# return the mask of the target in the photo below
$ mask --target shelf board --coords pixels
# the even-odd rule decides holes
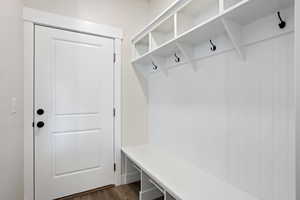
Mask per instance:
[[[261,18],[265,17],[271,13],[276,13],[276,12],[281,10],[292,6],[294,2],[294,0],[244,0],[242,1],[236,5],[226,10],[225,10],[223,14],[226,19],[228,19],[232,20],[241,25],[245,25],[255,21],[260,18]]]
[[[222,25],[221,19],[222,15],[217,15],[207,20],[191,29],[178,36],[178,41],[187,43],[191,45],[195,45],[196,42],[198,44],[208,40],[213,37],[217,36],[225,32],[225,30],[223,26]]]
[[[141,61],[148,58],[152,55],[156,55],[160,53],[163,53],[160,55],[164,56],[169,54],[166,53],[173,48],[171,47],[175,47],[175,42],[177,39],[178,38],[175,38],[171,39],[171,40],[164,43],[157,47],[145,54],[133,60],[132,59],[132,63],[141,63]]]

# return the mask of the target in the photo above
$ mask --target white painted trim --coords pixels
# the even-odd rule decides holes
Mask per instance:
[[[59,15],[41,11],[26,7],[24,7],[23,10],[23,19],[26,21],[32,22],[35,24],[43,25],[48,26],[70,30],[83,33],[92,34],[104,37],[116,38],[121,39],[123,38],[123,32],[121,29],[106,25],[93,23],[88,21],[78,19]]]
[[[299,1],[295,1],[295,55],[295,80],[296,78],[295,85],[295,115],[295,119],[294,123],[295,129],[295,140],[296,138],[295,145],[295,175],[295,179],[296,185],[294,189],[296,191],[295,198],[296,199],[300,199],[300,57],[299,59],[300,46],[300,3]]]
[[[33,90],[34,86],[33,84],[34,76],[33,78],[34,72],[34,24],[30,22],[24,22],[24,200],[34,200],[34,137],[32,124],[33,120],[34,100],[34,94]]]
[[[120,185],[122,183],[121,176],[122,167],[121,160],[122,134],[121,125],[122,127],[121,114],[121,93],[121,84],[122,78],[121,80],[122,66],[121,68],[122,64],[121,65],[122,58],[121,49],[122,43],[121,39],[115,39],[115,47],[116,61],[114,67],[114,105],[116,110],[116,114],[114,123],[115,147],[115,153],[116,173],[116,179],[115,183],[116,185]]]
[[[34,105],[34,29],[35,24],[72,31],[95,35],[103,37],[108,37],[114,39],[114,45],[116,56],[116,61],[114,65],[114,106],[116,110],[116,115],[114,123],[115,155],[116,170],[115,177],[115,184],[120,186],[122,177],[121,174],[121,140],[122,136],[121,129],[121,72],[122,66],[121,61],[122,29],[113,28],[103,25],[99,25],[84,21],[43,12],[38,11],[28,8],[24,8],[24,120],[23,118],[24,124],[24,200],[34,200],[34,187],[34,136],[32,124],[34,116],[33,117]]]

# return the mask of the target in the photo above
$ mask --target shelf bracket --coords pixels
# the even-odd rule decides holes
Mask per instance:
[[[159,70],[163,72],[165,76],[168,76],[168,69],[166,67],[166,59],[162,57],[158,56],[152,56],[154,55],[150,56],[151,59],[153,63],[159,67]]]
[[[197,71],[197,67],[195,62],[194,62],[192,58],[193,56],[193,48],[191,46],[178,42],[176,42],[177,49],[178,48],[181,52],[182,54],[195,72]]]
[[[222,22],[229,37],[232,43],[238,54],[242,60],[245,60],[245,55],[242,47],[241,40],[241,34],[242,29],[241,25],[238,24],[230,20],[222,18]]]
[[[147,100],[147,103],[149,99],[148,94],[148,84],[147,77],[146,79],[147,74],[141,70],[141,66],[139,64],[133,63],[132,64],[133,68],[137,76],[138,80],[139,81],[142,88],[144,94]]]

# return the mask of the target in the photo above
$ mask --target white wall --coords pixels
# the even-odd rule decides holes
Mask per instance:
[[[147,113],[146,100],[143,93],[134,71],[130,63],[131,58],[131,50],[130,39],[134,33],[140,29],[147,23],[148,19],[149,5],[147,0],[66,0],[24,0],[25,6],[63,15],[84,19],[98,23],[111,25],[122,28],[124,30],[125,36],[123,44],[123,54],[122,89],[123,97],[122,101],[123,125],[123,145],[132,145],[147,142]]]
[[[7,200],[19,200],[23,199],[23,116],[23,111],[22,107],[23,91],[23,36],[22,32],[23,30],[21,17],[22,9],[22,0],[2,0],[0,8],[0,25],[1,29],[0,34],[0,110],[0,125],[1,129],[0,133],[1,137],[0,142],[0,199]],[[17,106],[15,115],[11,113],[11,100],[13,97],[17,98]]]

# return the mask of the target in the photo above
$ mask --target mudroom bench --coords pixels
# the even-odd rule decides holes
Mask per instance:
[[[124,176],[125,182],[130,183],[140,180],[141,182],[140,200],[152,200],[162,197],[166,200],[196,200],[200,199],[207,200],[258,200],[258,199],[245,192],[242,191],[230,184],[202,171],[202,170],[191,164],[181,159],[154,145],[141,145],[143,146],[126,147],[122,148],[125,160],[125,172]]]

